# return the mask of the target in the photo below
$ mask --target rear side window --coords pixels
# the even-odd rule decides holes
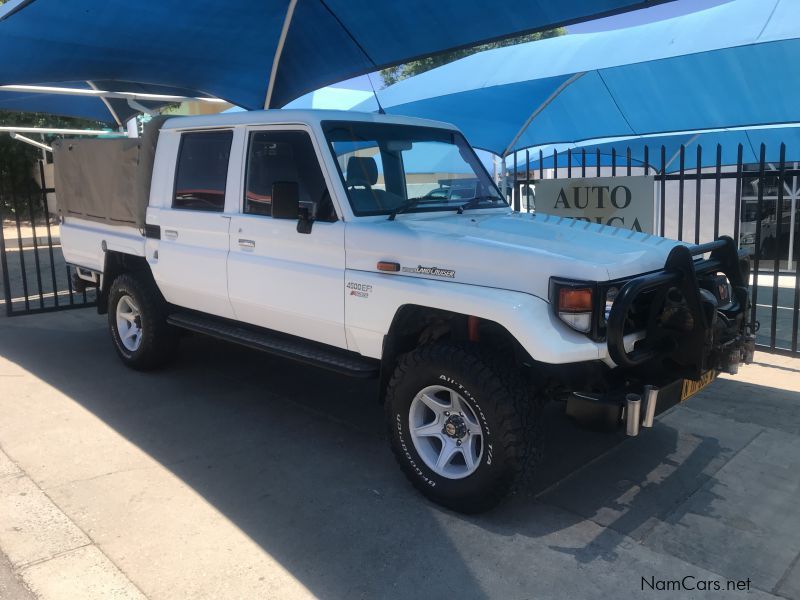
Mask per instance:
[[[175,189],[172,207],[176,209],[182,209],[220,212],[224,210],[227,174],[233,135],[233,131],[210,131],[204,132],[183,133],[181,143],[177,163]]]
[[[271,216],[272,185],[278,182],[297,182],[300,201],[312,201],[317,203],[317,220],[335,221],[336,217],[332,202],[311,140],[307,132],[299,131],[276,130],[253,132],[250,136],[247,165],[245,194],[243,212],[248,214]]]

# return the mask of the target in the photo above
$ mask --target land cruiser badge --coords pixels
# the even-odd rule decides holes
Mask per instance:
[[[404,272],[418,274],[428,275],[447,278],[455,278],[455,270],[443,269],[436,267],[427,267],[420,265],[416,267],[403,267],[402,270]]]

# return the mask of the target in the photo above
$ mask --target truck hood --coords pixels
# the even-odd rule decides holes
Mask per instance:
[[[398,216],[396,220],[358,220],[348,223],[346,235],[347,267],[355,270],[376,271],[378,260],[401,264],[401,276],[419,277],[526,292],[547,299],[550,276],[597,282],[629,277],[662,268],[670,251],[678,242],[649,234],[550,215],[491,211],[469,211],[460,215],[455,213],[428,215],[421,213]]]

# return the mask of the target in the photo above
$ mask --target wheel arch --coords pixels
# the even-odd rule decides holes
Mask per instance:
[[[106,250],[104,258],[104,264],[102,282],[97,298],[97,309],[99,314],[106,314],[108,311],[108,300],[110,287],[115,279],[120,275],[127,273],[134,273],[144,277],[155,286],[156,285],[149,265],[144,257],[134,255],[116,251]]]
[[[493,320],[473,315],[411,303],[400,305],[395,313],[388,331],[384,338],[381,359],[380,386],[380,401],[384,400],[386,388],[399,357],[421,345],[442,340],[471,343],[508,357],[510,366],[533,366],[534,360],[521,344],[507,328]]]

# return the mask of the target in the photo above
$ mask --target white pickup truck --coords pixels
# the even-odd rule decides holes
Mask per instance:
[[[541,409],[544,399],[564,400],[568,414],[586,425],[626,428],[629,436],[653,425],[653,417],[752,357],[754,344],[748,313],[749,260],[728,237],[700,246],[577,220],[513,212],[463,135],[451,125],[409,118],[331,111],[268,111],[155,120],[141,139],[60,141],[54,150],[62,245],[67,262],[76,267],[77,286],[97,286],[99,312],[107,313],[110,333],[121,360],[134,369],[158,368],[176,354],[181,330],[198,332],[352,376],[379,378],[391,445],[406,476],[430,499],[459,511],[474,512],[491,508],[514,488],[541,448]]]

